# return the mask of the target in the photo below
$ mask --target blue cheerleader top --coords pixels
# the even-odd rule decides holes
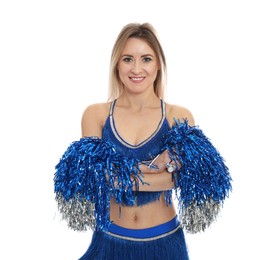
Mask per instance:
[[[137,145],[130,144],[124,140],[118,132],[116,128],[114,119],[113,115],[115,106],[117,99],[115,99],[111,104],[110,108],[109,115],[105,123],[102,134],[102,138],[107,141],[114,145],[117,153],[129,157],[134,158],[142,162],[146,162],[151,161],[160,153],[164,150],[164,142],[166,133],[171,129],[168,122],[166,118],[166,109],[165,102],[161,99],[161,107],[162,115],[157,127],[155,131],[146,139]],[[154,201],[159,200],[162,193],[165,195],[164,197],[168,205],[171,203],[171,198],[172,192],[170,189],[169,191],[147,192],[142,192],[138,191],[134,192],[135,196],[135,206],[141,206]]]

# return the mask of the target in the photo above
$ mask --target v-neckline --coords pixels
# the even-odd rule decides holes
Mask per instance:
[[[138,144],[135,145],[131,144],[128,142],[123,138],[121,136],[118,132],[116,128],[114,119],[113,115],[114,107],[116,102],[116,98],[112,103],[111,105],[109,117],[110,117],[110,123],[112,131],[117,140],[125,146],[132,149],[136,149],[141,147],[145,145],[147,143],[152,140],[155,135],[159,132],[163,124],[166,117],[165,112],[165,103],[160,98],[161,103],[161,107],[162,115],[161,120],[160,120],[156,129],[149,137],[142,141]]]

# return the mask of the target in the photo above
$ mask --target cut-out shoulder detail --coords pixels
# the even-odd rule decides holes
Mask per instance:
[[[195,125],[195,121],[193,116],[189,109],[186,108],[181,106],[175,105],[170,104],[166,103],[166,111],[167,119],[171,127],[174,123],[174,119],[178,119],[182,120],[187,119],[189,124],[189,125],[193,126]]]

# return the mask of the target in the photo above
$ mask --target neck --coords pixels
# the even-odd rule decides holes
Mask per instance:
[[[140,110],[146,107],[150,107],[157,106],[160,99],[156,96],[154,92],[150,93],[134,94],[130,94],[126,92],[124,92],[118,99],[117,104],[118,102],[118,105],[126,106],[132,108],[136,110]]]

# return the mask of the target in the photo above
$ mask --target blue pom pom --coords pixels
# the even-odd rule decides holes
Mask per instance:
[[[68,148],[57,165],[54,180],[54,190],[56,194],[56,200],[58,201],[59,209],[62,213],[64,219],[68,220],[68,224],[72,223],[70,227],[76,230],[88,228],[85,223],[81,223],[84,218],[77,212],[88,212],[88,209],[95,208],[93,214],[96,221],[96,228],[106,230],[110,224],[110,200],[112,197],[116,198],[117,203],[124,203],[128,205],[134,205],[135,201],[135,196],[133,192],[133,183],[131,179],[131,175],[141,180],[140,171],[138,167],[138,161],[132,158],[127,158],[116,153],[114,146],[107,141],[97,138],[95,139],[88,137],[72,143]],[[92,216],[88,213],[88,218],[92,220]],[[72,208],[76,206],[76,210]]]
[[[180,207],[184,208],[184,213],[186,208],[191,207],[191,213],[195,207],[200,213],[203,212],[202,207],[206,207],[208,212],[209,205],[221,205],[232,188],[231,183],[231,179],[228,168],[220,154],[211,142],[197,126],[189,126],[187,120],[184,122],[176,121],[175,124],[170,131],[166,134],[165,146],[168,150],[171,158],[181,167],[177,172],[177,180],[176,188],[180,204]],[[213,212],[217,212],[216,208]],[[214,219],[211,215],[210,219]],[[193,222],[194,220],[189,221]]]

